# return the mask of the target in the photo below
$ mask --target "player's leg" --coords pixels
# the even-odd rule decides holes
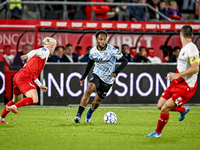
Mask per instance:
[[[96,89],[96,85],[94,83],[90,82],[89,84],[88,82],[88,86],[86,90],[81,99],[80,104],[78,110],[78,112],[75,118],[74,117],[74,121],[77,123],[80,123],[81,116],[83,112],[85,109],[85,108],[89,102],[89,100],[90,96],[95,89]]]
[[[100,85],[97,89],[97,93],[93,102],[92,103],[92,107],[90,107],[87,113],[85,120],[85,122],[91,122],[92,115],[94,111],[98,108],[103,98],[104,99],[106,97],[107,93],[112,85],[110,84],[108,84],[100,80]]]
[[[161,134],[164,127],[168,121],[169,119],[169,111],[175,107],[176,105],[172,98],[168,99],[170,100],[167,100],[161,108],[161,110],[160,117],[159,117],[156,130],[149,134],[144,137],[160,137],[163,135]]]
[[[6,106],[12,106],[13,105],[22,99],[23,95],[24,94],[16,95],[13,94],[13,99],[7,103],[1,115],[0,119],[0,123],[8,124],[8,122],[5,122],[5,118],[10,111],[8,111],[6,110]]]
[[[85,122],[91,122],[93,112],[98,108],[102,100],[102,98],[97,95],[99,94],[96,94],[96,95],[93,102],[92,103],[92,107],[90,107],[87,113],[85,120]]]
[[[161,109],[163,105],[167,102],[167,99],[166,99],[162,97],[161,96],[157,104],[157,108],[160,109]]]
[[[32,89],[27,92],[25,94],[26,97],[21,100],[15,104],[11,106],[7,106],[6,109],[7,107],[7,111],[11,111],[16,114],[18,114],[18,112],[17,108],[22,107],[20,106],[30,105],[34,103],[38,103],[38,94],[36,89]]]

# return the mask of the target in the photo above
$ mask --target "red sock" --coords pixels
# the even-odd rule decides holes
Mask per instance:
[[[157,127],[155,131],[159,134],[161,134],[162,131],[167,122],[168,122],[169,118],[169,112],[168,114],[162,113],[161,112],[159,119],[158,120]]]
[[[1,115],[1,118],[5,118],[6,116],[9,112],[10,111],[6,111],[6,107],[5,107]],[[8,102],[7,105],[8,106],[10,106],[14,104],[14,102],[12,100]]]
[[[178,106],[174,107],[174,108],[170,110],[173,111],[177,111],[181,113],[184,113],[185,111],[185,107],[181,106],[182,107],[176,107]]]
[[[16,107],[18,108],[22,106],[33,104],[33,99],[31,97],[27,97],[25,98],[24,98],[15,104]]]

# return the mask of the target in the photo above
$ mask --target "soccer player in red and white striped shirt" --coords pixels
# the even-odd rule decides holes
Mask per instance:
[[[33,50],[27,54],[21,56],[21,59],[24,60],[28,59],[27,63],[16,73],[13,79],[13,99],[7,103],[6,107],[4,109],[0,118],[0,123],[4,124],[8,124],[8,122],[5,122],[5,118],[7,114],[11,111],[16,114],[18,114],[18,112],[17,108],[27,105],[38,103],[38,99],[37,86],[44,92],[48,91],[48,87],[45,86],[41,84],[41,83],[38,79],[38,77],[40,73],[43,69],[50,53],[51,55],[54,51],[57,43],[56,40],[50,37],[47,37],[43,39],[44,47],[40,48],[36,50]],[[23,93],[26,97],[22,99]]]
[[[184,25],[181,29],[180,36],[181,42],[183,47],[182,48],[178,57],[177,64],[177,69],[176,73],[169,73],[169,74],[166,78],[170,79],[172,81],[170,85],[163,93],[161,97],[158,102],[157,106],[161,111],[160,116],[158,120],[157,127],[153,132],[145,136],[146,137],[161,137],[162,134],[161,134],[164,127],[168,121],[169,119],[169,111],[176,111],[180,112],[179,118],[179,122],[185,119],[185,115],[189,112],[190,108],[188,107],[183,107],[182,105],[189,101],[195,93],[197,88],[198,77],[197,77],[199,70],[199,53],[197,48],[195,44],[193,43],[192,42],[192,38],[193,34],[192,27],[188,25]]]

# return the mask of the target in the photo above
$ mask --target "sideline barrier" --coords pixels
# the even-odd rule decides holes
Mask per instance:
[[[169,71],[170,72],[176,72],[176,64],[138,64],[130,63],[123,71],[119,73],[112,88],[108,93],[108,95],[102,102],[102,104],[156,104],[160,96],[170,83],[170,81],[165,79]],[[40,95],[40,105],[58,105],[79,104],[81,98],[83,94],[87,87],[87,83],[82,87],[80,87],[79,80],[81,76],[84,71],[86,64],[69,64],[62,63],[58,64],[52,63],[47,63],[41,75],[44,84],[49,87],[48,92]],[[200,84],[195,95],[188,103],[200,103],[199,99],[200,97],[198,93]],[[96,93],[92,93],[90,100],[90,104],[93,99]],[[90,79],[86,79],[86,83],[87,81]]]

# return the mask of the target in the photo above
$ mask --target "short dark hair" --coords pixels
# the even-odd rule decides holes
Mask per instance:
[[[86,49],[86,51],[90,51],[92,48],[92,46],[88,46]]]
[[[193,30],[191,26],[189,25],[184,25],[181,29],[181,31],[183,35],[184,38],[192,38]]]
[[[72,44],[66,44],[65,48],[66,47],[72,46]]]
[[[142,48],[146,48],[145,49],[147,52],[147,48],[143,46],[142,45],[139,49],[140,52]]]
[[[62,46],[57,46],[55,49],[56,52],[59,48],[63,48],[64,50],[64,47]]]
[[[178,46],[176,46],[173,48],[173,52],[174,51],[178,49],[182,49]]]
[[[122,49],[124,46],[128,46],[129,48],[129,45],[127,44],[122,44]]]
[[[99,35],[100,34],[105,34],[107,38],[107,32],[104,30],[100,30],[98,31],[97,31],[95,36],[96,36],[97,39]]]
[[[26,46],[31,46],[31,44],[27,43],[26,42],[23,46],[23,48]]]

